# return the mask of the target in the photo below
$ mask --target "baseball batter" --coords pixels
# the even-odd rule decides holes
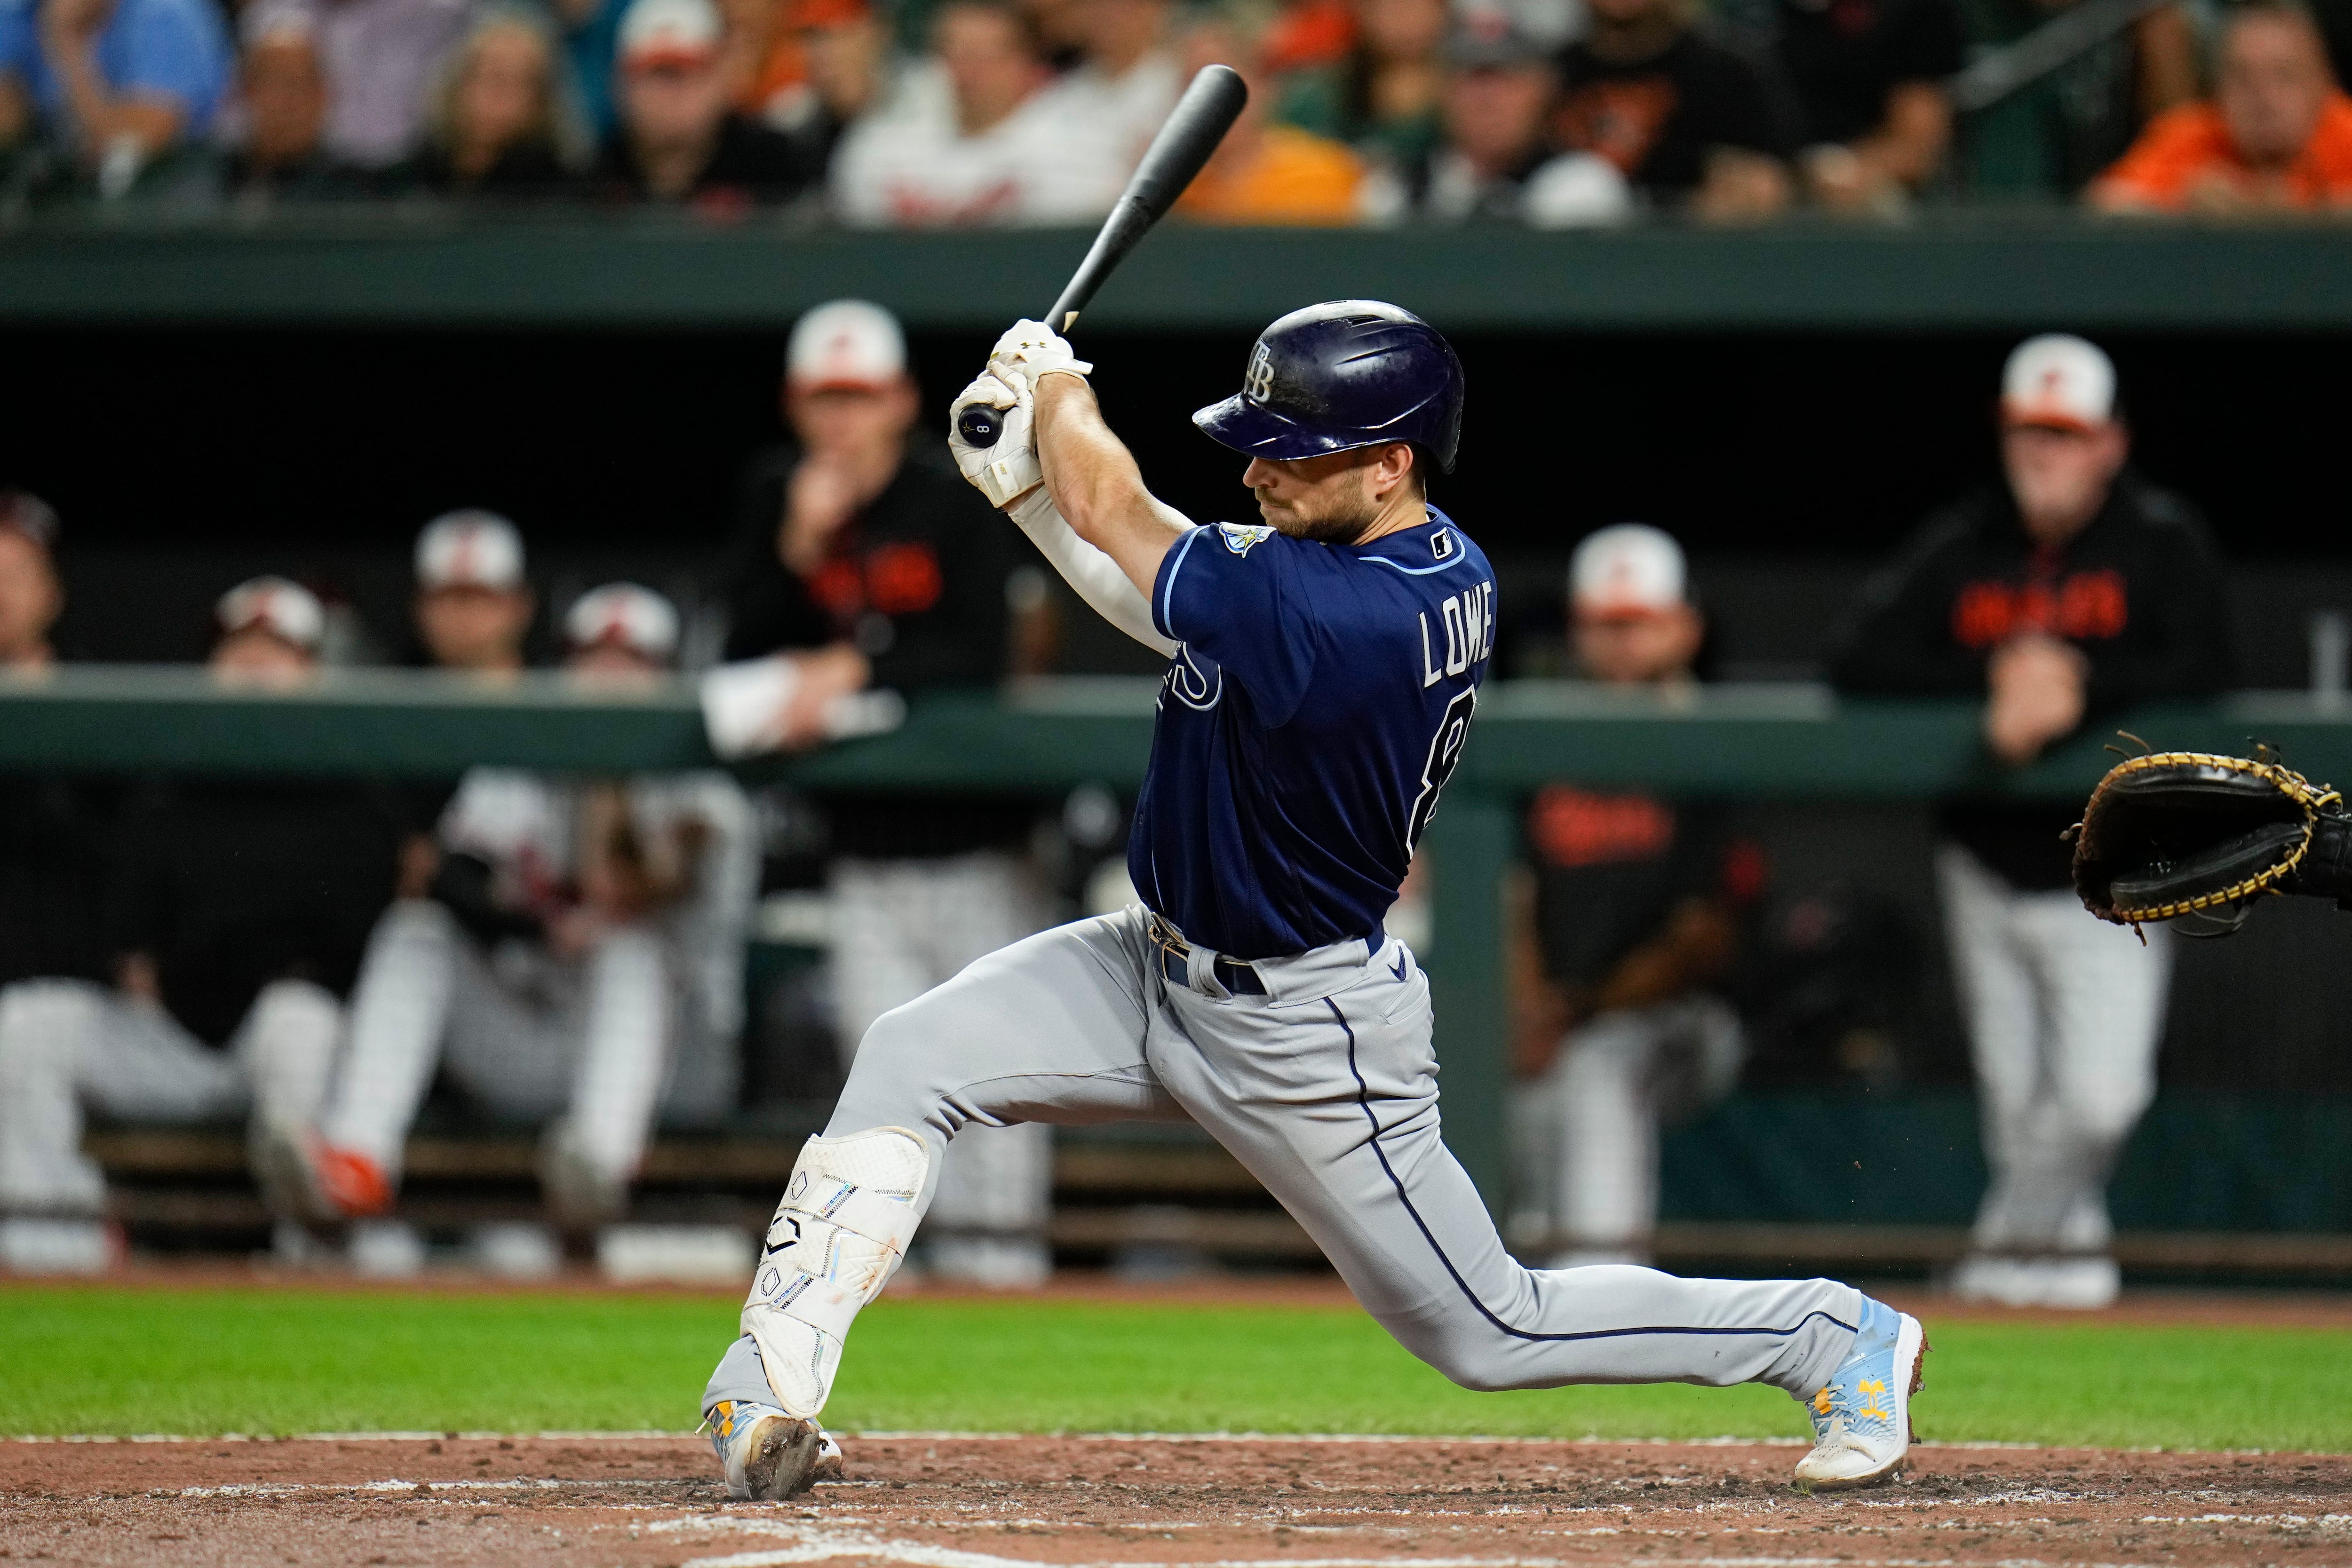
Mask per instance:
[[[1429,988],[1410,950],[1381,929],[1413,850],[1460,756],[1493,643],[1495,577],[1477,547],[1426,498],[1428,472],[1454,465],[1465,380],[1451,345],[1408,311],[1360,299],[1312,306],[1275,321],[1255,344],[1241,392],[1194,415],[1207,435],[1244,455],[1262,522],[1196,527],[1157,500],[1098,411],[1083,362],[1045,326],[1017,323],[961,399],[1004,411],[995,447],[950,446],[965,476],[1011,515],[1093,608],[1170,659],[1129,852],[1142,906],[1045,932],[989,956],[872,1026],[828,1128],[799,1155],[731,1345],[703,1397],[731,1496],[779,1499],[803,1489],[832,1446],[818,1424],[855,1315],[887,1281],[932,1197],[942,1151],[965,1125],[1189,1117],[1213,1134],[1302,1223],[1362,1302],[1406,1347],[1463,1385],[1482,1389],[1664,1381],[1774,1384],[1809,1405],[1818,1441],[1797,1474],[1818,1487],[1883,1479],[1904,1459],[1925,1342],[1917,1322],[1834,1281],[1690,1281],[1632,1265],[1528,1271],[1507,1253],[1472,1183],[1441,1140]]]

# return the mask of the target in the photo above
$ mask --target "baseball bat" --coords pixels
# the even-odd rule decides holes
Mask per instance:
[[[1153,140],[1079,266],[1043,319],[1057,332],[1067,333],[1106,278],[1158,220],[1166,214],[1209,159],[1246,103],[1247,89],[1238,74],[1224,65],[1211,64],[1195,76]],[[992,447],[1002,430],[1001,412],[975,404],[963,410],[957,425],[964,441],[976,448]]]

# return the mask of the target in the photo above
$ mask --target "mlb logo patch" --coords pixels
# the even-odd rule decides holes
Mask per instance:
[[[1237,556],[1246,556],[1250,549],[1272,536],[1276,530],[1266,525],[1243,525],[1224,523],[1216,525],[1223,543],[1227,549]]]
[[[1438,528],[1431,537],[1430,543],[1433,559],[1440,561],[1450,559],[1455,553],[1455,543],[1449,529]]]

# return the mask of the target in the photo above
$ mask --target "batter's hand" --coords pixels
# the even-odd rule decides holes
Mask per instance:
[[[1034,444],[1034,400],[1027,385],[1013,385],[992,373],[982,373],[958,396],[950,410],[949,447],[961,473],[997,507],[1003,508],[1035,488],[1042,481],[1042,469]],[[962,439],[959,424],[963,409],[977,404],[1002,411],[1001,434],[992,447],[972,447]]]
[[[988,362],[989,373],[1018,391],[1033,393],[1037,379],[1047,373],[1059,372],[1087,377],[1094,366],[1077,359],[1067,341],[1040,321],[1023,319],[999,338]]]

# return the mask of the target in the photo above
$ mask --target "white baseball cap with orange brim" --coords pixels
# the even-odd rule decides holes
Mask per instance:
[[[2000,410],[2003,426],[2088,433],[2105,428],[2116,418],[2116,374],[2111,359],[2095,344],[2072,334],[2045,334],[2027,340],[2011,352],[2004,368]]]

